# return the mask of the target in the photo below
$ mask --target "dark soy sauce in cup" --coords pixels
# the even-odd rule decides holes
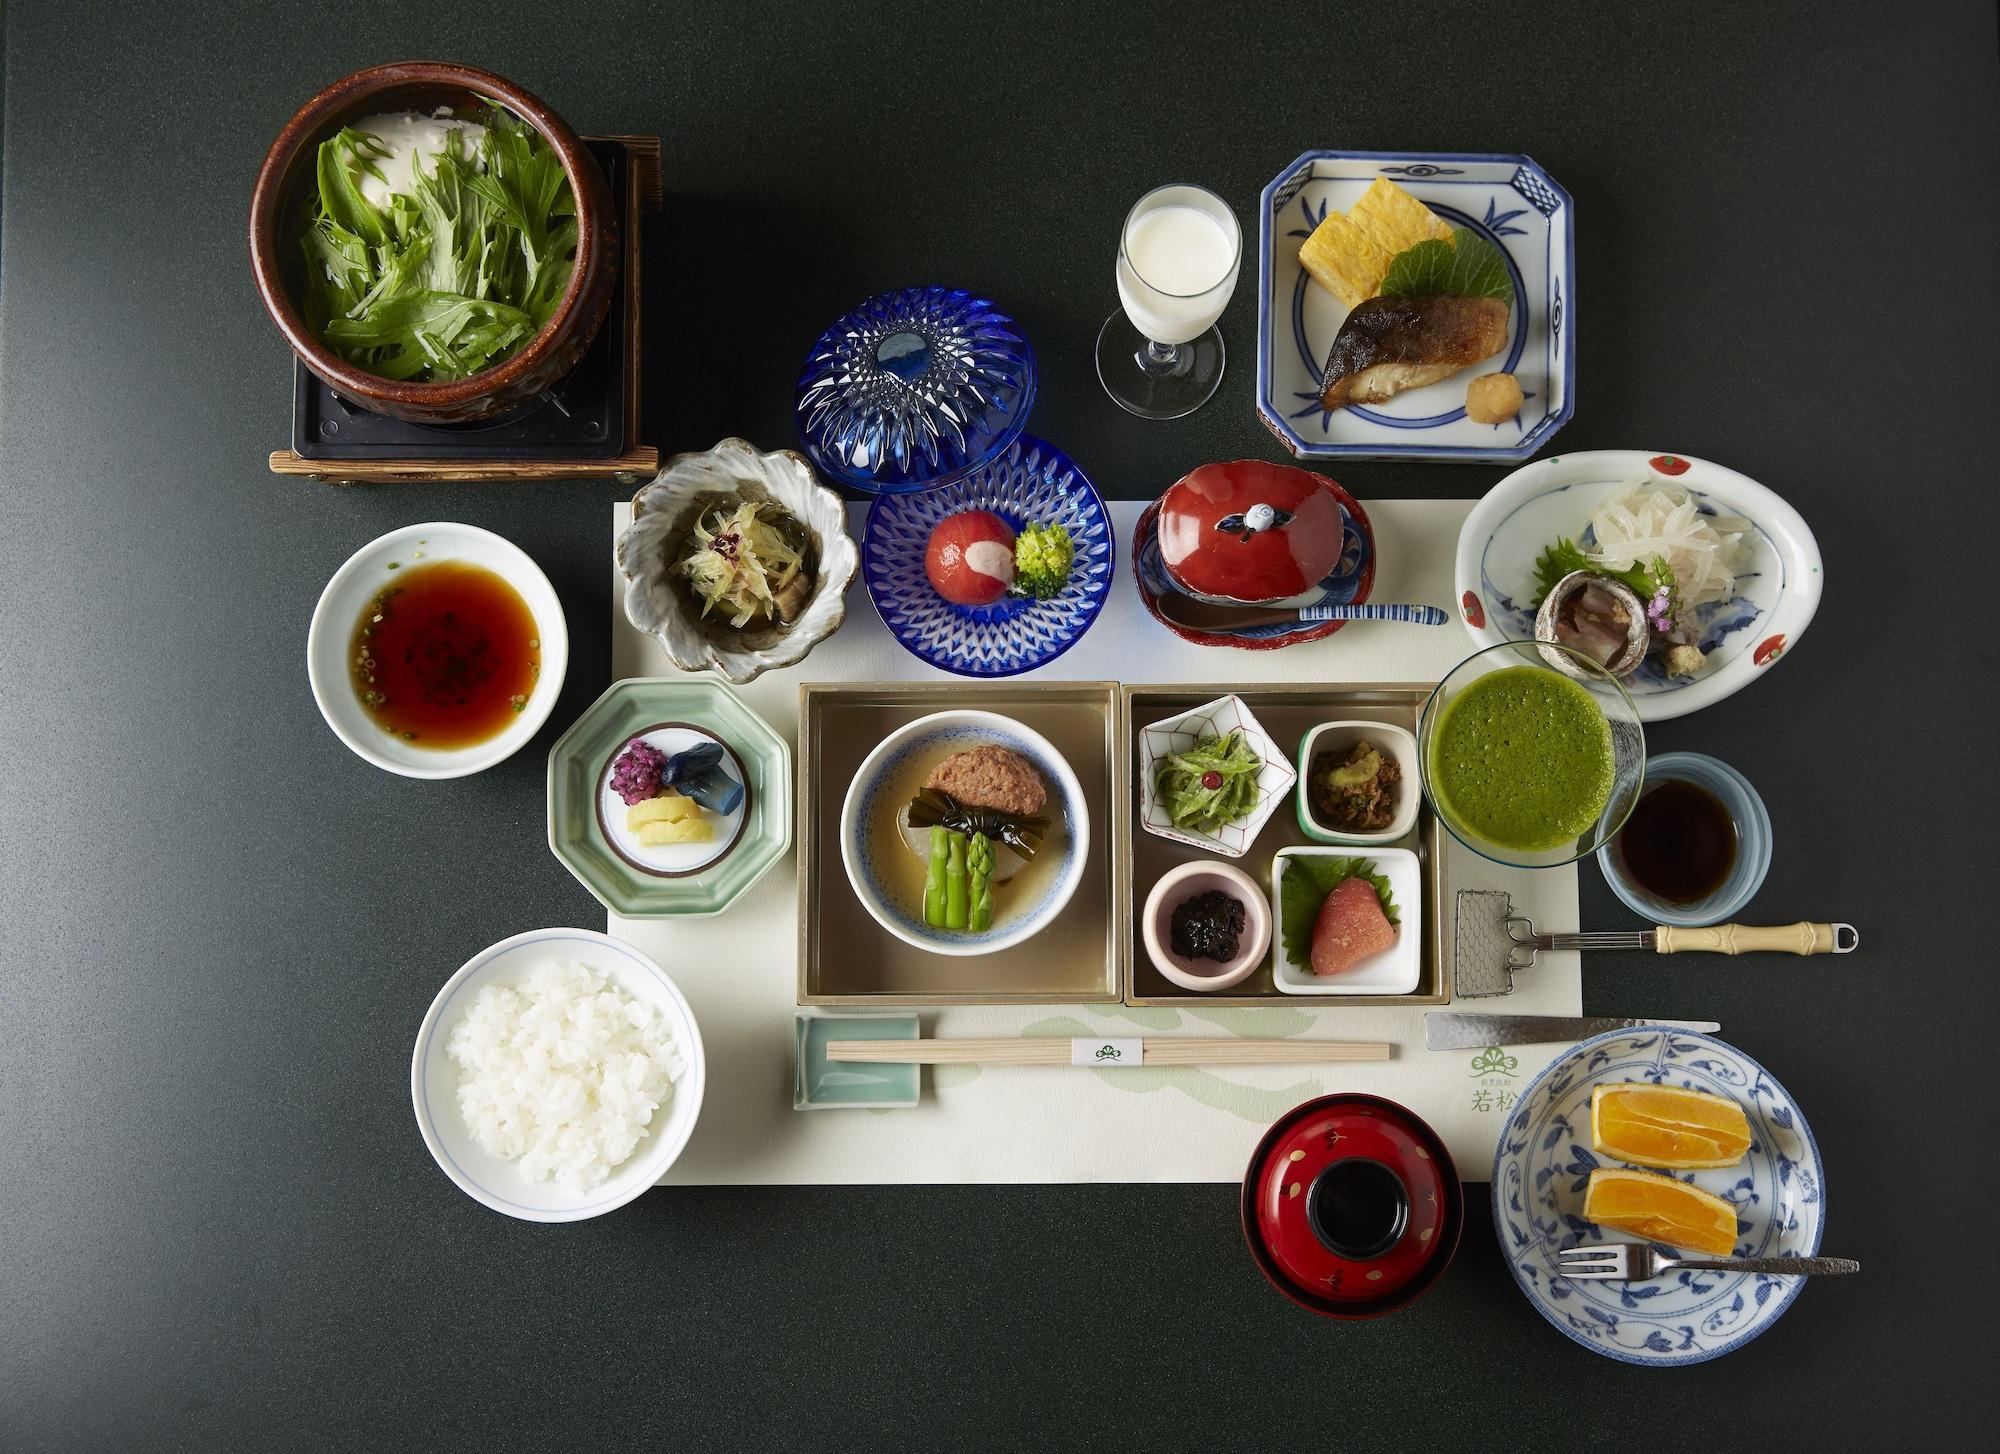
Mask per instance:
[[[1408,1192],[1395,1172],[1379,1161],[1360,1156],[1332,1163],[1315,1178],[1308,1196],[1307,1217],[1319,1241],[1336,1255],[1356,1262],[1378,1258],[1393,1248],[1407,1227],[1409,1210]]]
[[[1726,884],[1738,856],[1738,829],[1728,809],[1716,795],[1695,782],[1670,779],[1643,793],[1614,844],[1614,851],[1631,880],[1643,891],[1670,905],[1690,905],[1709,898]]]

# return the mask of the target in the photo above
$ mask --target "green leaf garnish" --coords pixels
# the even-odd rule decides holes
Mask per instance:
[[[1611,569],[1592,558],[1569,538],[1560,538],[1543,550],[1536,562],[1535,601],[1538,605],[1545,600],[1564,577],[1576,571],[1584,571],[1623,583],[1644,603],[1650,603],[1662,588],[1673,589],[1672,568],[1662,559],[1655,559],[1650,569],[1636,566],[1623,570]]]
[[[1399,911],[1393,899],[1388,879],[1379,873],[1374,860],[1360,857],[1331,857],[1311,854],[1286,856],[1286,867],[1280,879],[1280,927],[1285,953],[1294,964],[1310,964],[1312,935],[1316,917],[1327,896],[1345,879],[1360,877],[1372,883],[1391,926],[1400,926]]]
[[[1456,227],[1452,244],[1436,239],[1422,242],[1394,256],[1378,292],[1386,296],[1420,296],[1447,295],[1496,298],[1511,304],[1515,293],[1504,257],[1492,243],[1466,229]]]

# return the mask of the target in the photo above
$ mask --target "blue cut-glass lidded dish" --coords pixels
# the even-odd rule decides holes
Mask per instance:
[[[933,286],[893,290],[868,299],[828,327],[811,350],[799,374],[795,408],[805,452],[823,475],[867,494],[902,494],[931,489],[960,480],[999,455],[1018,437],[1034,401],[1037,374],[1033,351],[1010,317],[970,292]]]

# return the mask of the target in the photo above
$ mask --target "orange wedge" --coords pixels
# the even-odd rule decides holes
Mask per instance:
[[[1670,1170],[1688,1170],[1732,1166],[1742,1161],[1752,1141],[1745,1111],[1731,1100],[1697,1091],[1657,1085],[1622,1083],[1597,1085],[1592,1096],[1592,1143],[1594,1151],[1626,1162]]]
[[[1646,1172],[1617,1169],[1600,1169],[1590,1172],[1583,1213],[1584,1219],[1607,1229],[1629,1233],[1650,1241],[1718,1256],[1733,1254],[1737,1233],[1735,1209],[1721,1198],[1676,1180]]]

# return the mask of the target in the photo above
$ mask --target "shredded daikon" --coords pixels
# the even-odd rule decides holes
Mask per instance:
[[[1640,479],[1605,497],[1591,514],[1592,558],[1611,569],[1651,568],[1656,560],[1665,560],[1672,573],[1675,604],[1680,611],[1731,598],[1746,521],[1703,514],[1689,493]]]

